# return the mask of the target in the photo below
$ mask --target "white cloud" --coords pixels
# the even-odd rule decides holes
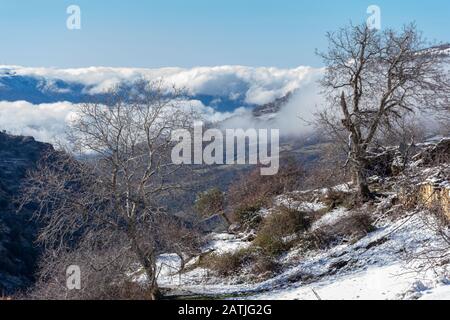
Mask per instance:
[[[46,78],[50,91],[54,80],[59,80],[82,83],[87,86],[92,86],[91,93],[101,92],[122,81],[131,81],[144,77],[148,79],[164,78],[165,83],[174,84],[179,87],[184,87],[192,94],[205,94],[217,96],[226,96],[232,99],[244,98],[247,103],[260,104],[268,103],[284,96],[290,92],[294,92],[290,102],[282,108],[276,116],[264,119],[255,119],[250,110],[239,108],[231,112],[218,112],[213,107],[214,103],[207,107],[199,100],[182,101],[182,103],[198,111],[208,120],[214,122],[223,122],[222,128],[279,128],[282,134],[297,134],[308,130],[305,124],[300,118],[310,120],[318,105],[322,103],[318,90],[317,81],[323,70],[304,67],[294,69],[256,68],[237,66],[210,67],[187,69],[172,68],[156,69],[126,69],[98,67],[79,69],[26,68],[20,67],[0,66],[0,75],[5,72],[31,76],[42,77]],[[14,134],[34,136],[38,141],[53,142],[64,139],[64,132],[68,122],[75,113],[77,106],[67,102],[35,105],[22,101],[15,102],[0,102],[0,130],[4,129]]]
[[[0,101],[0,130],[5,130],[9,133],[16,135],[32,136],[39,141],[52,143],[61,142],[65,143],[65,135],[67,127],[70,122],[77,114],[77,105],[69,102],[62,102],[56,103],[35,105],[25,101],[8,102],[4,101]],[[178,101],[179,105],[192,108],[201,114],[206,121],[215,122],[219,122],[243,113],[244,109],[237,109],[233,112],[216,112],[213,108],[206,106],[200,101],[194,100],[188,101]]]
[[[7,102],[0,102],[0,130],[5,130],[12,134],[19,135],[32,136],[39,141],[54,143],[58,141],[63,141],[66,128],[69,121],[75,114],[76,105],[66,102],[47,104],[34,105],[25,101]]]
[[[89,94],[100,93],[121,82],[128,82],[143,78],[150,80],[163,79],[168,84],[183,88],[193,95],[200,94],[229,97],[231,99],[243,98],[248,104],[265,104],[284,96],[288,93],[299,88],[312,75],[317,71],[309,67],[300,67],[292,69],[284,69],[261,67],[257,68],[251,67],[235,66],[200,67],[190,69],[174,68],[148,69],[95,67],[74,69],[32,68],[13,66],[0,66],[0,73],[6,73],[26,76],[43,77],[50,81],[60,80],[81,83],[89,87]]]
[[[288,103],[282,107],[280,111],[275,115],[269,115],[256,119],[250,110],[246,112],[230,118],[223,122],[222,128],[258,128],[279,129],[282,136],[291,135],[298,135],[309,131],[313,128],[309,124],[314,120],[314,116],[324,104],[323,98],[320,94],[320,88],[317,82],[323,71],[319,69],[309,73],[298,86],[291,97]]]

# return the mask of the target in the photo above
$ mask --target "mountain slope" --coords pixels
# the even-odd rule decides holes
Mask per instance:
[[[14,203],[14,199],[19,195],[21,184],[28,170],[33,168],[42,154],[53,149],[50,145],[37,142],[31,137],[15,137],[0,132],[0,295],[13,293],[19,289],[25,288],[32,283],[39,249],[34,243],[36,234],[37,226],[31,219],[30,210],[25,209],[19,213],[16,213],[17,207]]]

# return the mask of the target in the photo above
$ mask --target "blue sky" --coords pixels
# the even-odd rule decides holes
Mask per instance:
[[[411,1],[321,0],[310,1],[294,0],[92,0],[41,0],[37,1],[21,0],[0,0],[0,64],[11,64],[28,66],[59,67],[111,66],[118,67],[156,67],[173,66],[182,67],[228,65],[269,66],[288,68],[304,65],[320,66],[320,61],[314,54],[315,49],[326,47],[324,33],[350,22],[363,22],[367,17],[366,10],[369,5],[376,4],[381,8],[383,27],[396,27],[414,20],[428,38],[450,42],[450,0]],[[80,5],[82,15],[82,30],[70,31],[66,28],[66,8],[72,4]]]

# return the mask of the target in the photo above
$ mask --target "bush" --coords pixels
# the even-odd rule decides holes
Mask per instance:
[[[344,217],[332,225],[325,225],[305,235],[301,240],[306,249],[326,249],[332,246],[348,241],[357,241],[371,232],[375,231],[374,222],[372,217],[369,213],[359,210],[357,210]]]
[[[213,188],[205,192],[198,194],[197,199],[195,203],[195,209],[201,216],[206,218],[218,213],[224,212],[224,204],[225,200],[224,198],[224,194],[221,190],[217,188]]]
[[[325,195],[321,201],[326,204],[328,212],[338,207],[343,207],[349,209],[350,209],[354,208],[357,204],[357,196],[353,193],[348,193],[331,189],[327,191]]]
[[[144,286],[134,281],[126,281],[120,284],[112,284],[101,295],[94,298],[97,300],[136,300],[143,300],[147,301],[152,300],[152,296],[150,291]]]
[[[235,252],[220,254],[215,254],[213,253],[203,258],[199,264],[203,267],[207,268],[215,272],[222,277],[226,277],[239,274],[245,267],[249,267],[253,275],[269,275],[275,272],[279,269],[279,264],[272,258],[267,256],[259,249],[252,247],[246,249],[242,249]]]
[[[263,206],[259,203],[253,204],[244,204],[238,207],[234,212],[233,220],[241,225],[249,228],[254,229],[258,227],[262,220],[261,216],[258,213]]]
[[[258,254],[255,261],[253,265],[253,270],[256,274],[264,276],[266,275],[269,276],[277,272],[281,267],[279,263],[274,259],[263,254]]]
[[[273,197],[294,190],[298,187],[299,182],[304,175],[304,170],[293,161],[289,161],[281,167],[278,174],[273,176],[262,176],[259,168],[246,175],[241,177],[238,181],[231,186],[228,191],[228,203],[233,215],[234,222],[245,225],[254,217],[254,213],[258,211],[263,207],[271,205]]]
[[[254,245],[262,249],[264,254],[268,256],[273,257],[277,256],[285,252],[290,248],[288,244],[286,244],[283,238],[277,235],[272,235],[264,231],[259,233],[254,241]]]
[[[263,220],[262,225],[258,231],[254,243],[254,245],[262,249],[264,253],[270,256],[276,256],[288,250],[292,244],[287,237],[294,235],[300,232],[303,232],[309,229],[311,224],[311,218],[309,213],[282,206],[277,208],[275,213],[271,214]]]
[[[249,249],[243,249],[235,252],[219,254],[212,253],[204,257],[200,263],[201,266],[209,269],[215,271],[218,275],[226,277],[234,275],[238,273],[245,263],[250,261],[253,252]]]

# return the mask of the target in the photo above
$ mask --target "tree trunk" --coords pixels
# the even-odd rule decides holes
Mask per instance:
[[[146,274],[149,287],[149,295],[151,300],[159,300],[162,296],[162,295],[158,287],[157,281],[156,268],[151,260],[146,256],[141,248],[138,243],[135,236],[131,234],[129,234],[132,241],[132,246],[135,253],[139,262],[144,270],[145,274]]]
[[[362,166],[361,168],[357,168],[356,171],[357,171],[355,175],[356,177],[356,183],[358,187],[358,189],[359,195],[362,201],[367,201],[371,199],[372,198],[372,194],[369,188],[368,182],[364,172],[365,170]]]
[[[151,300],[157,300],[161,299],[162,295],[159,289],[157,282],[155,271],[155,269],[148,260],[148,259],[144,257],[143,261],[141,261],[147,277],[149,286],[148,291],[149,289],[149,295]]]
[[[359,197],[361,201],[365,202],[371,199],[373,195],[370,190],[366,175],[367,171],[367,163],[365,155],[366,154],[366,150],[364,146],[363,142],[355,139],[352,144],[353,162],[354,176],[356,184],[358,188]]]

